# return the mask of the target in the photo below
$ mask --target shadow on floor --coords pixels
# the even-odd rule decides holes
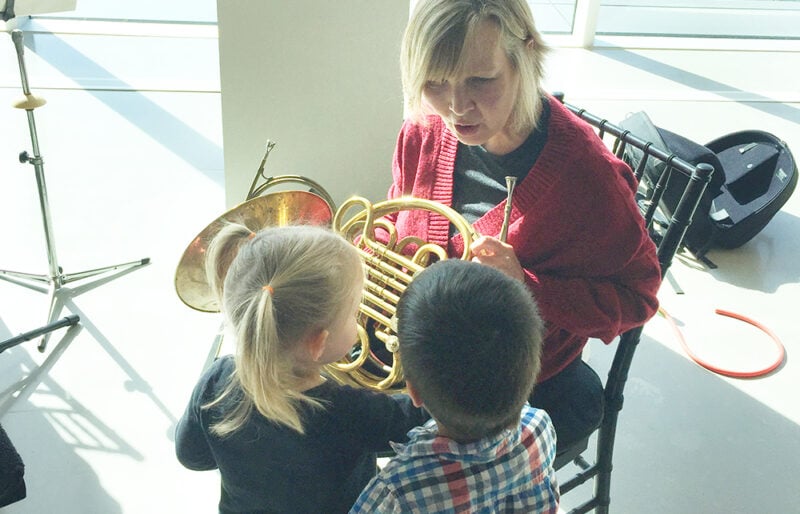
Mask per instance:
[[[78,455],[81,450],[122,453],[140,462],[144,457],[47,375],[49,371],[82,329],[78,324],[64,332],[42,363],[36,364],[24,347],[16,347],[3,352],[4,390],[0,396],[3,413],[13,407],[16,415],[3,418],[3,424],[25,465],[26,498],[4,508],[3,512],[7,514],[41,512],[81,513],[89,504],[105,514],[122,513],[121,506],[106,492],[93,468]],[[38,396],[49,396],[48,407],[35,406],[27,400],[35,389]]]
[[[25,45],[48,63],[115,112],[193,167],[205,173],[219,185],[223,185],[218,170],[224,169],[222,148],[189,125],[140,93],[87,56],[77,50],[56,35],[47,33],[28,33],[25,37]],[[113,90],[117,91],[121,90],[130,93],[126,95],[110,95],[108,89],[98,89],[97,82],[114,84]],[[159,55],[153,55],[151,59],[158,59]]]
[[[800,490],[797,486],[797,472],[800,459],[800,426],[718,377],[672,351],[645,334],[632,367],[617,435],[612,478],[611,511],[617,513],[757,513],[797,512],[800,501]],[[603,348],[592,346],[590,362],[604,377],[610,364],[613,348]],[[583,501],[585,490],[577,489],[564,497],[562,507],[567,510]],[[558,475],[562,482],[567,475]]]
[[[604,56],[632,67],[698,90],[712,92],[724,98],[729,98],[734,101],[740,102],[742,90],[735,87],[688,71],[619,47],[613,47],[607,50],[596,50]],[[784,103],[777,102],[772,99],[753,92],[748,92],[750,98],[745,102],[747,106],[773,116],[781,118],[793,123],[800,123],[800,109]]]

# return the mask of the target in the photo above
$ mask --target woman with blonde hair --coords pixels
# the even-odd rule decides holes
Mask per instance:
[[[400,130],[393,162],[393,178],[389,199],[407,195],[434,200],[454,208],[483,236],[471,245],[473,259],[502,271],[527,285],[537,301],[546,324],[540,378],[530,398],[531,405],[548,411],[555,425],[559,447],[566,446],[593,431],[602,419],[602,382],[580,357],[589,337],[611,342],[624,331],[643,324],[657,312],[660,272],[655,250],[633,197],[638,183],[629,167],[606,148],[590,127],[544,91],[542,83],[547,46],[537,30],[527,0],[418,0],[406,29],[400,55],[402,82],[408,117]],[[411,211],[394,216],[399,238],[414,235],[444,248],[452,255],[461,255],[466,244],[442,215],[418,216]],[[515,177],[506,241],[499,240],[507,203],[506,176]]]

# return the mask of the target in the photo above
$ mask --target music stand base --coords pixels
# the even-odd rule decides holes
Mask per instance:
[[[105,273],[118,270],[123,270],[148,264],[150,261],[149,257],[135,261],[107,266],[100,268],[69,274],[63,274],[59,267],[59,275],[52,277],[46,275],[7,270],[0,270],[0,278],[8,280],[8,277],[46,284],[57,284],[56,289],[61,286],[77,280],[81,280]],[[26,285],[13,280],[9,280],[20,285]]]
[[[54,321],[60,311],[58,307],[57,294],[63,285],[114,271],[122,272],[134,269],[149,264],[150,258],[145,258],[138,260],[70,274],[60,274],[54,277],[17,271],[0,270],[0,279],[22,286],[42,292],[47,292],[50,298],[46,324],[40,328],[4,342],[0,346],[0,352],[10,347],[40,335],[44,336],[37,347],[40,352],[44,352],[51,332],[56,329],[65,326],[63,320],[73,320],[71,324],[75,324],[79,319],[77,315],[69,315],[59,321]],[[49,285],[47,291],[34,285],[36,283]],[[28,335],[31,336],[23,340],[18,338]],[[58,267],[59,274],[62,268]]]

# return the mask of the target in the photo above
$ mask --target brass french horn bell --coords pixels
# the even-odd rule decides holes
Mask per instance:
[[[208,225],[193,239],[184,252],[177,267],[175,275],[175,289],[181,301],[194,310],[206,312],[219,312],[220,308],[216,296],[210,288],[205,272],[205,253],[211,241],[226,222],[239,222],[255,231],[266,227],[304,224],[309,225],[330,226],[335,208],[332,198],[317,182],[299,175],[281,175],[267,178],[264,174],[265,163],[275,143],[268,140],[266,150],[249,190],[246,201],[231,209]],[[297,183],[307,187],[310,191],[292,190],[264,194],[266,190],[284,183]],[[259,185],[259,179],[264,181]]]
[[[205,253],[211,241],[226,222],[239,222],[255,231],[265,227],[304,224],[330,226],[333,214],[331,207],[321,196],[310,192],[296,190],[271,193],[248,200],[228,211],[206,227],[193,239],[182,255],[175,274],[175,289],[180,299],[189,307],[204,312],[218,312],[220,308],[216,296],[209,286],[205,271]]]

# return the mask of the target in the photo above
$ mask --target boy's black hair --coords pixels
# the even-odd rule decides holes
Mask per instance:
[[[430,266],[416,276],[400,299],[397,310],[400,359],[405,376],[419,394],[429,412],[455,439],[469,441],[492,435],[517,423],[523,406],[532,391],[539,370],[543,331],[543,322],[530,292],[525,285],[486,265],[460,260],[444,260]]]

